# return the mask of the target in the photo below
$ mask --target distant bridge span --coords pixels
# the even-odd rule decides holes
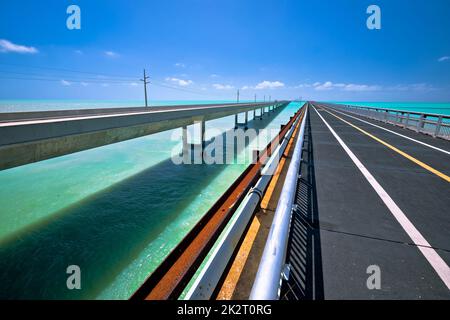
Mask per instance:
[[[276,108],[286,106],[290,101],[281,101],[279,102],[220,104],[188,105],[149,107],[95,109],[5,113],[0,113],[0,170],[11,168],[56,157],[102,146],[194,124],[196,122],[202,123],[202,131],[204,131],[204,122],[228,116],[235,115],[236,123],[238,113],[246,113],[245,120],[248,121],[248,112],[252,111],[254,116],[262,117],[268,108],[269,112]],[[259,115],[255,114],[259,109]]]

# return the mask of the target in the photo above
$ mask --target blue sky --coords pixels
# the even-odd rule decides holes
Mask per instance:
[[[9,0],[0,3],[0,99],[142,99],[143,91],[140,79],[143,67],[147,68],[151,78],[149,97],[154,100],[178,100],[235,99],[236,90],[240,88],[242,99],[252,99],[256,93],[260,100],[264,95],[277,99],[304,97],[313,100],[370,101],[450,101],[450,0],[346,0],[324,1],[282,0],[192,0],[186,1],[120,0],[45,0],[37,1]],[[382,30],[368,30],[366,8],[375,3],[381,8]],[[81,8],[81,30],[68,30],[66,26],[67,6],[75,4]]]

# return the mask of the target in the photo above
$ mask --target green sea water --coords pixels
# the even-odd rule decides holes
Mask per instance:
[[[57,158],[0,172],[0,298],[77,299],[127,299],[219,197],[245,169],[248,164],[214,165],[174,165],[170,158],[173,150],[179,148],[181,130],[173,130]],[[1,101],[0,111],[16,111],[70,109],[77,108],[139,106],[139,101],[124,102],[86,101]],[[294,103],[265,120],[252,123],[258,128],[279,129],[299,107],[300,103]],[[66,286],[66,268],[70,265],[79,265],[82,273],[82,290],[69,291]],[[207,127],[226,130],[232,129],[234,122],[233,116],[208,122]],[[180,104],[199,103],[191,101],[173,101],[154,104]]]

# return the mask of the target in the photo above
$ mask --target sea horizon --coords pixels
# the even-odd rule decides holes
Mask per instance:
[[[64,110],[77,109],[105,108],[134,107],[144,107],[144,101],[137,99],[37,99],[0,99],[0,113],[16,112],[39,111]],[[450,115],[450,102],[433,102],[411,101],[391,101],[387,102],[379,101],[341,101],[329,100],[324,102],[328,103],[345,104],[369,107],[390,109],[394,110],[403,111],[418,112],[434,114]],[[188,99],[184,100],[180,99],[178,100],[175,99],[171,100],[155,100],[149,101],[149,107],[155,106],[174,105],[182,105],[218,103],[235,103],[235,100],[217,99],[213,100],[197,99],[199,100]],[[244,103],[246,102],[250,103],[255,101],[242,99],[240,102]]]

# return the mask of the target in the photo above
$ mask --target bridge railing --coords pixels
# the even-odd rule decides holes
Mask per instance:
[[[278,300],[280,297],[280,291],[283,277],[287,276],[289,267],[285,263],[289,237],[289,231],[293,209],[294,201],[298,183],[302,158],[308,109],[306,109],[299,131],[294,150],[282,190],[279,199],[269,234],[250,296],[250,300]]]
[[[366,117],[372,119],[392,124],[436,137],[442,138],[450,141],[450,116],[446,115],[427,113],[399,110],[379,108],[348,105],[333,105],[334,108],[343,109],[348,112]]]

